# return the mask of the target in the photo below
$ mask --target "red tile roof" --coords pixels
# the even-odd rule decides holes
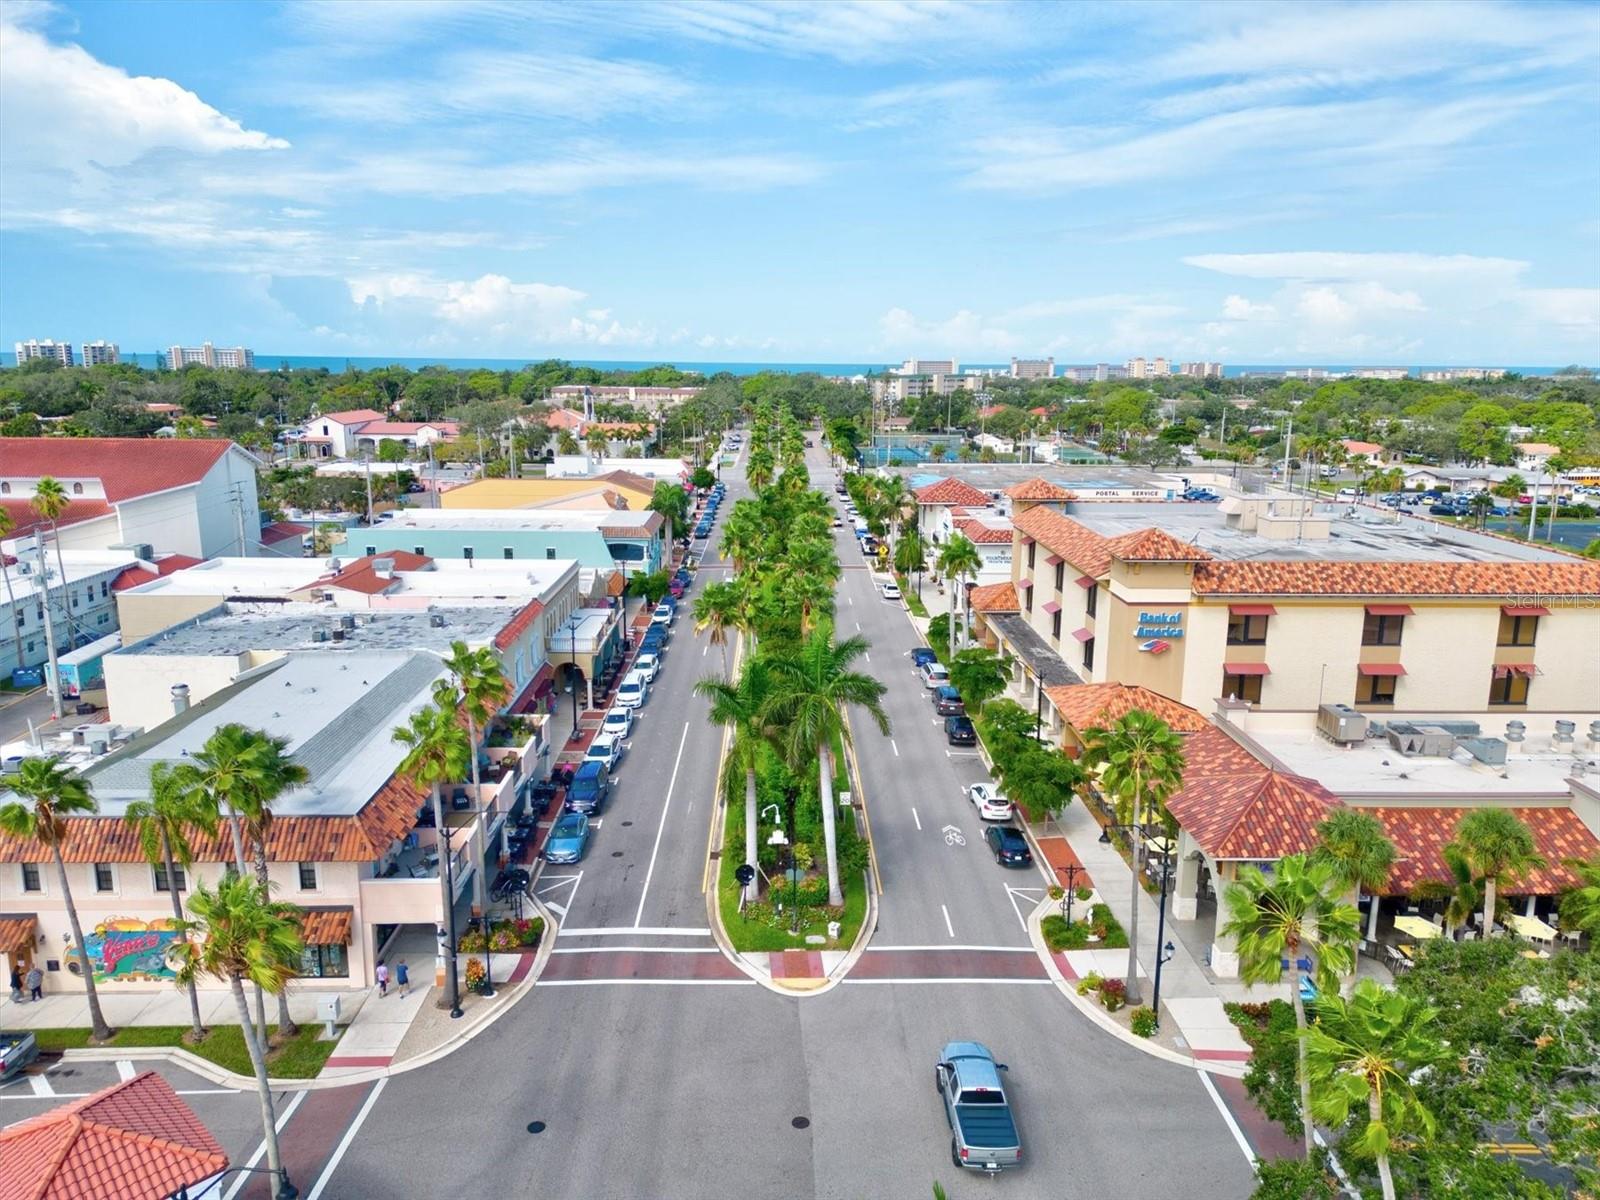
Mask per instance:
[[[922,505],[962,505],[982,508],[990,505],[990,496],[958,478],[952,476],[917,490],[914,494],[918,503]]]
[[[997,527],[982,521],[971,519],[959,519],[954,522],[955,528],[973,542],[980,544],[1010,544],[1012,540],[1012,531],[1009,526]]]
[[[0,472],[9,477],[35,478],[48,475],[63,479],[99,479],[107,500],[113,503],[196,483],[235,445],[224,439],[21,438],[0,438]]]
[[[1204,551],[1159,529],[1150,528],[1108,539],[1107,550],[1115,558],[1130,562],[1170,561],[1175,562],[1201,562],[1210,560],[1211,556]]]
[[[394,573],[421,570],[433,562],[431,557],[404,550],[396,550],[388,553],[360,558],[345,565],[336,573],[324,576],[311,585],[315,587],[332,586],[371,595],[380,593],[392,586],[395,580],[378,576],[372,565],[379,559],[392,560]]]
[[[262,545],[272,545],[293,538],[302,538],[313,530],[311,526],[292,522],[274,522],[262,527],[260,538]]]
[[[1221,561],[1203,563],[1195,568],[1192,586],[1196,594],[1237,595],[1470,596],[1504,597],[1522,595],[1600,597],[1600,563],[1575,559],[1568,561],[1531,562]]]
[[[1472,809],[1436,807],[1383,807],[1362,809],[1378,819],[1401,855],[1385,888],[1387,894],[1408,894],[1421,882],[1429,880],[1448,882],[1452,876],[1440,853],[1444,845],[1454,839],[1461,818]],[[1501,890],[1506,894],[1551,894],[1576,886],[1578,877],[1563,861],[1569,858],[1588,858],[1600,851],[1600,843],[1570,808],[1530,807],[1509,810],[1532,831],[1538,851],[1548,864]]]
[[[1309,851],[1319,842],[1315,827],[1342,802],[1315,780],[1269,769],[1220,729],[1212,727],[1185,739],[1186,764],[1181,789],[1168,800],[1168,811],[1206,853],[1215,859],[1273,861],[1285,855]]]
[[[1210,727],[1207,719],[1196,710],[1142,686],[1117,683],[1099,683],[1046,687],[1045,694],[1070,726],[1079,731],[1107,724],[1134,710],[1141,710],[1158,716],[1178,733],[1197,733]]]
[[[38,528],[48,528],[48,522],[33,509],[28,499],[7,498],[0,501],[0,508],[9,516],[12,528],[7,534],[7,538],[28,536]],[[69,499],[67,506],[58,518],[58,526],[63,527],[111,515],[116,511],[110,503],[96,499]]]
[[[1033,501],[1066,501],[1075,499],[1074,493],[1042,478],[1036,477],[1007,489],[1006,494],[1014,500]]]
[[[530,628],[544,610],[544,606],[541,601],[535,599],[526,604],[494,637],[493,644],[496,649],[504,651],[515,645],[516,641]]]
[[[1050,415],[1051,409],[1045,406],[1038,406],[1029,410],[1030,414],[1041,417]]]
[[[181,570],[198,565],[205,560],[181,554],[173,553],[160,556],[155,560],[156,572],[142,567],[129,567],[123,570],[112,584],[111,589],[118,592],[125,591]]]
[[[991,404],[980,409],[978,415],[982,418],[986,419],[997,415],[1006,411],[1008,406],[997,404]]]
[[[385,420],[385,414],[371,409],[358,409],[324,414],[313,420],[327,420],[343,425],[360,425],[368,422]]]
[[[32,913],[0,913],[0,953],[15,956],[20,950],[32,948],[36,934],[37,915]]]
[[[1380,454],[1383,450],[1383,445],[1364,441],[1346,439],[1341,443],[1345,451],[1350,454],[1362,455]]]
[[[547,413],[544,419],[546,427],[554,430],[565,429],[582,432],[585,422],[581,413],[565,408],[556,408]]]
[[[974,612],[1014,613],[1019,612],[1021,607],[1014,585],[1008,581],[975,587],[968,592],[968,602]]]
[[[187,1105],[158,1073],[149,1071],[0,1131],[0,1161],[6,1165],[0,1181],[0,1198],[12,1200],[160,1200],[217,1174],[229,1166],[228,1156]]]
[[[1110,567],[1107,538],[1049,508],[1034,507],[1013,516],[1013,524],[1018,531],[1043,545],[1079,570],[1096,577],[1104,575]]]
[[[301,925],[302,939],[308,945],[348,945],[351,940],[352,910],[351,906],[333,907],[302,907]]]

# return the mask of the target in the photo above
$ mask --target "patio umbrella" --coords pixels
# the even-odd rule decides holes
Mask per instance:
[[[1442,930],[1428,921],[1418,916],[1405,915],[1396,918],[1394,922],[1394,928],[1419,940],[1427,940],[1442,937]]]
[[[1557,934],[1557,930],[1539,918],[1520,915],[1510,915],[1507,919],[1507,924],[1520,935],[1531,940],[1553,941]]]

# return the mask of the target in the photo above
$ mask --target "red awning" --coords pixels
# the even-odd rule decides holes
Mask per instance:
[[[1044,612],[1052,614],[1059,612],[1061,608],[1061,603],[1054,601],[1046,602],[1042,607]]]
[[[1408,616],[1413,615],[1413,607],[1406,605],[1367,605],[1365,610],[1368,615],[1381,616]]]
[[[1064,561],[1061,556],[1052,554],[1046,558],[1046,564],[1052,566],[1058,565]]]
[[[1403,666],[1397,663],[1360,663],[1357,668],[1360,675],[1367,676],[1387,677],[1392,676],[1403,676],[1408,673]]]
[[[515,700],[509,707],[508,711],[513,714],[529,712],[538,699],[551,690],[554,678],[554,665],[547,661],[524,687]]]
[[[1276,607],[1268,604],[1241,604],[1239,605],[1229,605],[1229,615],[1250,616],[1276,616]]]
[[[1078,578],[1075,582],[1079,586],[1086,589],[1091,589],[1097,587],[1097,581],[1093,576],[1083,575]]]
[[[1493,677],[1497,679],[1504,678],[1512,674],[1517,674],[1529,677],[1533,676],[1535,672],[1535,664],[1506,664],[1493,666]]]
[[[1080,628],[1072,633],[1074,639],[1081,643],[1091,640],[1094,636],[1094,631],[1087,628]]]
[[[1020,540],[1023,545],[1032,545],[1036,541],[1031,537],[1026,535],[1022,535]]]
[[[1501,608],[1503,615],[1511,617],[1540,617],[1549,615],[1549,608],[1541,606],[1522,606],[1506,605]]]
[[[1268,675],[1272,672],[1266,663],[1246,662],[1244,663],[1224,663],[1225,674],[1243,676]]]
[[[1019,579],[1015,585],[1019,590],[1025,590],[1033,587],[1033,581],[1026,579]]]

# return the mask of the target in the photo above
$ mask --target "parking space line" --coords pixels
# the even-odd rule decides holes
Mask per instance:
[[[134,1064],[131,1060],[117,1060],[115,1064],[120,1080],[125,1082],[134,1078],[138,1072],[137,1071]]]
[[[951,938],[955,936],[950,916],[947,907],[941,903],[941,910],[943,914],[948,933]]]
[[[52,1098],[57,1094],[44,1074],[27,1076],[34,1097]]]
[[[911,810],[916,827],[919,832],[922,828],[915,806],[911,806]]]
[[[351,1124],[341,1139],[316,1183],[307,1196],[307,1200],[318,1200],[352,1142],[387,1083],[387,1078],[380,1078],[360,1108]]]
[[[663,804],[663,808],[634,924],[637,929],[642,923],[643,911],[646,903],[660,844],[668,817],[672,797],[691,723],[686,720]]]

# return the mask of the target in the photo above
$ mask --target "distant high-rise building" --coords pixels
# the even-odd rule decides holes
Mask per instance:
[[[1054,358],[1045,359],[1011,359],[1010,374],[1012,378],[1027,379],[1044,379],[1054,377]]]
[[[1404,367],[1356,367],[1347,372],[1348,376],[1359,379],[1396,381],[1407,378],[1409,374],[1409,369]]]
[[[1424,371],[1419,375],[1423,381],[1434,382],[1499,380],[1507,374],[1506,368],[1461,367]]]
[[[254,369],[254,355],[252,350],[242,347],[215,347],[207,341],[200,347],[171,346],[167,353],[167,366],[173,370],[180,370],[188,365],[197,364],[215,368],[234,369]]]
[[[1126,377],[1132,379],[1141,379],[1164,378],[1171,374],[1171,364],[1163,357],[1158,357],[1148,360],[1137,356],[1126,363]]]
[[[902,375],[955,375],[958,371],[957,361],[953,359],[935,360],[909,358],[898,369],[891,369],[891,374]]]
[[[1223,364],[1219,362],[1188,362],[1181,365],[1176,373],[1182,376],[1200,378],[1223,378]]]
[[[1127,367],[1102,363],[1096,364],[1062,366],[1061,377],[1072,382],[1085,383],[1124,379],[1130,377]]]
[[[69,342],[58,342],[52,339],[30,339],[27,341],[14,343],[17,364],[38,360],[53,360],[64,366],[74,366],[73,350]]]
[[[100,339],[94,342],[81,344],[81,361],[83,366],[114,365],[120,362],[119,346]]]

